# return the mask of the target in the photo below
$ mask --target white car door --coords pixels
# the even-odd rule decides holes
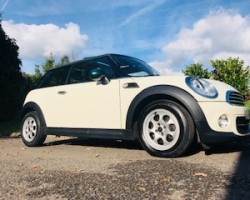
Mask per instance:
[[[103,57],[89,61],[75,63],[70,70],[69,76],[65,69],[61,68],[54,70],[49,78],[48,85],[53,85],[55,80],[57,86],[53,87],[48,87],[44,89],[36,90],[38,91],[32,93],[39,97],[38,100],[46,120],[47,127],[56,128],[85,128],[108,129],[121,129],[120,104],[119,81],[115,78],[114,73],[112,68],[109,64],[108,60]],[[110,82],[107,84],[102,84],[99,82],[91,80],[88,75],[89,70],[99,68],[110,78]],[[64,85],[67,78],[68,82]],[[63,78],[63,81],[59,80]]]
[[[57,108],[57,114],[60,127],[71,128],[90,128],[119,129],[121,128],[120,113],[119,83],[117,80],[111,80],[109,84],[105,85],[99,84],[96,82],[92,82],[73,84],[67,85],[59,89],[62,91],[58,91],[58,99],[61,103],[62,107],[59,111]]]
[[[112,68],[104,57],[86,62],[81,62],[74,64],[68,78],[68,84],[50,88],[47,89],[49,94],[47,97],[46,105],[44,107],[47,124],[48,127],[68,128],[91,128],[114,129],[121,129],[119,82],[117,79],[112,79],[115,77]],[[102,84],[99,82],[91,80],[88,75],[89,70],[99,68],[110,78],[110,82],[107,84]],[[50,115],[46,115],[47,112]]]

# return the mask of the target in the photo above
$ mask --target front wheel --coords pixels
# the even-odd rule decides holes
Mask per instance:
[[[151,103],[146,106],[144,111],[141,113],[139,121],[139,137],[140,141],[144,147],[150,154],[154,156],[165,157],[176,157],[181,155],[187,151],[194,139],[194,131],[195,133],[194,123],[190,115],[185,108],[178,104],[172,101],[166,100],[159,100]]]
[[[38,116],[36,112],[33,111],[28,113],[24,116],[22,123],[22,134],[21,132],[22,139],[25,145],[30,147],[41,146],[45,140],[46,139],[46,135],[44,133],[44,129]]]

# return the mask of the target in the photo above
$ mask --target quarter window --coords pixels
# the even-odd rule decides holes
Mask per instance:
[[[69,72],[70,66],[66,66],[68,67],[62,67],[48,71],[45,75],[41,80],[39,86],[39,88],[48,87],[56,86],[60,85],[64,85],[66,82],[67,77]]]

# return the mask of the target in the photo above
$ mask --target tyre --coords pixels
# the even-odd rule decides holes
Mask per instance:
[[[139,120],[139,138],[141,143],[148,153],[154,156],[163,157],[177,157],[185,153],[189,148],[194,139],[195,132],[194,123],[192,118],[185,108],[178,104],[172,101],[166,100],[159,100],[151,103],[147,105],[140,115]]]
[[[22,128],[21,133],[22,139],[25,145],[30,147],[41,146],[45,140],[46,139],[46,135],[44,133],[44,129],[40,120],[37,113],[34,111],[27,113],[24,117],[22,123]]]

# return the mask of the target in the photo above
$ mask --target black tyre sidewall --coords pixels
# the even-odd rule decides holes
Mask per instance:
[[[22,121],[22,127],[21,132],[22,140],[26,146],[32,147],[41,146],[45,140],[46,139],[46,135],[44,133],[44,129],[43,125],[42,125],[37,113],[34,111],[27,113],[24,117]],[[34,139],[30,142],[26,141],[23,134],[24,134],[23,131],[23,126],[25,121],[28,117],[32,117],[36,122],[37,126],[37,133]]]
[[[163,157],[175,157],[179,156],[185,152],[193,141],[194,134],[194,130],[189,130],[188,125],[188,123],[192,123],[194,122],[190,121],[191,117],[187,115],[189,114],[188,113],[183,107],[176,103],[171,101],[165,100],[160,100],[153,102],[146,106],[144,112],[143,110],[139,118],[139,139],[144,148],[146,149],[148,153],[154,156]],[[142,136],[143,132],[143,123],[146,117],[152,110],[159,109],[165,109],[169,111],[177,118],[180,128],[180,134],[178,140],[175,145],[171,148],[167,150],[163,151],[160,151],[155,149],[146,142]],[[190,117],[190,119],[186,118]]]

